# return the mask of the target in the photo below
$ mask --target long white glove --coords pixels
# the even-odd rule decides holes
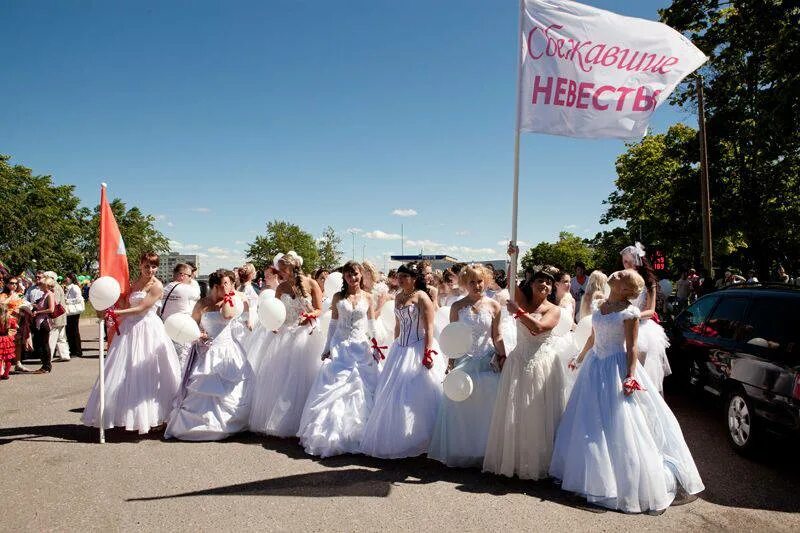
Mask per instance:
[[[331,319],[329,325],[327,335],[326,343],[323,351],[322,358],[324,359],[329,357],[330,347],[332,339],[338,323],[338,319]]]

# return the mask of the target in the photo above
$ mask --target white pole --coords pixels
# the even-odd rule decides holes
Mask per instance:
[[[518,210],[519,182],[520,131],[522,96],[522,77],[523,45],[522,38],[523,30],[524,0],[520,0],[519,7],[519,27],[517,37],[519,41],[519,47],[517,60],[518,66],[516,92],[517,90],[516,117],[514,157],[513,184],[511,245],[516,246],[517,242]],[[508,288],[511,301],[514,301],[516,289],[516,277],[518,254],[515,253],[511,255],[508,279]]]
[[[104,346],[105,342],[104,335],[104,321],[102,318],[99,323],[99,387],[100,391],[99,414],[99,443],[105,443],[104,421],[105,399],[104,372]]]

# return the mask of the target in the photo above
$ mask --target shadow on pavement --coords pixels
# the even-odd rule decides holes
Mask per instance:
[[[54,424],[56,425],[31,426],[7,428],[0,428],[0,445],[8,444],[15,441],[75,443],[98,443],[99,439],[98,429],[89,427],[79,424]],[[163,435],[163,430],[153,430],[149,433],[144,435],[127,431],[122,428],[116,428],[105,431],[106,443],[128,443],[146,440],[160,440]]]

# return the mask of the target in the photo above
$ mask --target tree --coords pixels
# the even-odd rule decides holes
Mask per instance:
[[[74,194],[74,185],[54,185],[51,176],[34,176],[31,169],[18,165],[10,166],[10,156],[0,155],[0,252],[0,256],[12,272],[18,273],[27,268],[53,270],[62,273],[80,269],[83,262],[78,243],[82,222],[76,212],[79,200]]]
[[[160,254],[164,254],[170,251],[169,240],[165,235],[155,228],[155,216],[144,214],[138,207],[126,208],[126,204],[118,198],[114,198],[109,204],[119,227],[126,249],[131,279],[135,279],[139,274],[138,259],[143,252],[151,251]],[[82,271],[87,272],[96,270],[99,245],[99,204],[92,212],[87,208],[79,209],[79,216],[82,220],[83,232],[80,243],[83,260]]]
[[[327,226],[323,232],[322,236],[319,240],[318,244],[319,266],[331,270],[340,266],[344,255],[340,247],[342,240],[331,226]]]
[[[796,127],[800,120],[800,77],[796,68],[800,61],[800,13],[795,2],[784,0],[673,0],[672,6],[660,11],[662,21],[684,33],[711,58],[703,69],[705,102],[712,197],[713,238],[727,233],[729,256],[720,259],[739,261],[742,268],[756,267],[763,276],[774,262],[800,257],[800,128]],[[696,105],[696,92],[693,83],[683,85],[674,93],[673,102],[693,112]]]
[[[583,261],[587,266],[591,264],[592,256],[592,250],[581,238],[569,232],[560,232],[558,241],[554,243],[542,242],[527,251],[521,259],[521,265],[523,269],[528,269],[546,264],[552,265],[564,269],[571,270],[576,261]]]
[[[622,221],[626,227],[598,234],[592,242],[596,255],[596,266],[608,271],[619,268],[619,251],[639,239],[649,250],[659,248],[664,252],[671,267],[686,263],[692,264],[694,258],[700,257],[702,243],[699,192],[699,148],[696,130],[680,123],[670,127],[666,134],[649,135],[640,142],[628,145],[628,150],[616,159],[617,178],[615,182],[616,188],[604,202],[608,207],[601,219],[602,225]],[[721,243],[728,237],[721,226],[715,238]]]
[[[262,269],[266,266],[271,264],[275,255],[293,250],[299,254],[304,260],[303,268],[304,272],[310,272],[317,268],[319,261],[319,254],[316,241],[311,234],[303,230],[297,225],[282,220],[274,220],[266,223],[266,234],[262,236],[257,236],[253,242],[248,244],[246,252],[249,261],[253,262],[257,269]]]

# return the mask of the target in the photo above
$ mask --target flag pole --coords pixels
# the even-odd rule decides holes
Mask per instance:
[[[99,411],[99,443],[105,443],[104,419],[105,403],[104,363],[104,350],[105,346],[104,331],[104,319],[101,318],[99,322],[99,355],[98,359],[99,365],[99,388],[100,392]],[[101,203],[107,186],[106,183],[101,183]],[[102,232],[102,221],[99,228]],[[98,270],[101,271],[101,267],[98,263]],[[99,242],[102,243],[102,237],[100,237]],[[101,214],[102,212],[102,204],[101,206]],[[98,253],[98,256],[103,255]]]
[[[517,37],[519,41],[519,46],[517,60],[517,78],[516,93],[517,91],[514,154],[513,185],[511,245],[517,247],[518,212],[519,178],[520,132],[522,97],[522,77],[523,45],[522,38],[523,30],[524,0],[520,0],[519,5],[519,27]],[[510,263],[508,279],[508,287],[511,302],[515,300],[517,263],[518,257],[518,253],[512,253],[510,259]]]
[[[104,368],[104,347],[105,343],[104,334],[104,321],[102,318],[99,322],[99,388],[100,392],[99,411],[99,443],[105,443],[104,421],[105,399]]]

